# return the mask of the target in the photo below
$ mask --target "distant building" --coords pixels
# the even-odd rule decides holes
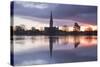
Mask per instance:
[[[31,30],[34,31],[36,30],[35,27],[32,27]]]
[[[49,27],[45,27],[45,32],[48,34],[56,34],[59,29],[58,27],[53,27],[53,22],[52,11],[50,17],[50,22]]]
[[[48,33],[56,33],[59,29],[56,27],[45,27],[45,31]]]

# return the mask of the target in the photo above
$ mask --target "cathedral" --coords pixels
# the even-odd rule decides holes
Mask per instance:
[[[53,35],[58,33],[56,32],[60,29],[58,27],[54,27],[53,24],[53,18],[52,13],[51,11],[50,20],[49,27],[45,27],[45,30],[46,34],[52,34]]]

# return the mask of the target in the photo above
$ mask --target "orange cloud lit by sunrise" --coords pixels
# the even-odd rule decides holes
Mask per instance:
[[[84,26],[85,25],[81,26],[80,31],[85,31],[86,28],[90,27],[94,30],[92,31],[97,30],[97,26],[95,25],[86,25]],[[69,26],[68,29],[68,31],[73,31],[73,26]],[[58,29],[63,30],[63,28],[61,27]]]

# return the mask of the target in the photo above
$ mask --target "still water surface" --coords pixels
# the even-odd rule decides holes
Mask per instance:
[[[39,64],[43,64],[60,63],[72,62],[89,61],[95,61],[97,58],[97,36],[14,36],[13,44],[14,50],[14,65],[28,65]]]

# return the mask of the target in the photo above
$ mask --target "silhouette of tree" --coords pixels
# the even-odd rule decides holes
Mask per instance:
[[[94,30],[90,27],[89,27],[85,29],[86,32],[90,32]]]
[[[21,26],[16,26],[15,29],[17,31],[25,31],[25,25],[19,25]]]
[[[67,25],[63,25],[63,31],[68,31],[68,26]]]
[[[93,30],[97,32],[97,28],[96,30]]]
[[[19,26],[16,26],[15,29],[15,31],[21,31],[23,29]]]
[[[73,31],[77,32],[80,31],[80,27],[77,22],[76,24],[75,22],[73,29]]]
[[[26,33],[25,30],[25,26],[23,25],[19,25],[21,26],[17,26],[16,25],[14,34],[19,35],[24,35]]]

